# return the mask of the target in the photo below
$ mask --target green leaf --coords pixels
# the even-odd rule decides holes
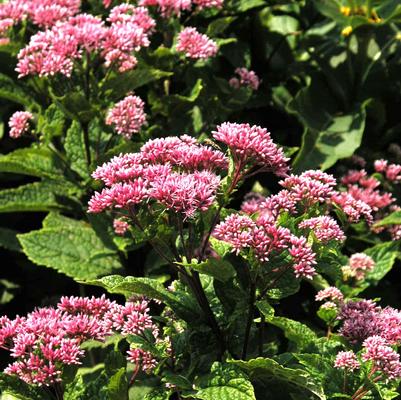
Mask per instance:
[[[46,143],[50,142],[53,137],[61,136],[64,130],[65,118],[63,113],[55,104],[51,104],[46,110],[44,114],[39,114],[38,118],[37,129],[39,134],[43,135],[44,139]]]
[[[107,80],[102,87],[102,91],[113,100],[117,100],[126,94],[127,92],[132,91],[151,82],[158,80],[162,78],[172,76],[171,72],[155,69],[141,62],[134,70],[121,74],[119,74]]]
[[[67,132],[64,147],[65,147],[66,155],[71,165],[71,169],[78,173],[81,177],[85,178],[89,178],[89,174],[86,156],[84,138],[84,133],[82,127],[78,121],[73,121],[70,127]]]
[[[143,400],[169,400],[170,398],[171,393],[168,390],[164,389],[155,389],[148,393],[144,396]]]
[[[274,325],[283,330],[285,337],[296,344],[297,348],[301,349],[312,343],[318,339],[317,335],[307,326],[297,321],[282,317],[274,317],[268,321],[268,322]]]
[[[23,87],[16,83],[16,80],[4,74],[0,74],[0,98],[7,99],[25,106],[30,106],[34,101],[27,91]]]
[[[256,400],[253,387],[251,383],[247,378],[246,375],[237,368],[231,365],[223,364],[216,362],[211,366],[211,374],[202,380],[204,381],[200,383],[201,388],[192,396],[197,399],[208,400],[233,400]]]
[[[231,278],[235,276],[235,270],[231,263],[223,259],[210,258],[203,262],[199,262],[194,258],[191,263],[176,263],[187,268],[195,270],[202,274],[208,275],[217,279],[223,282],[227,281]]]
[[[64,183],[51,181],[30,183],[14,189],[7,189],[0,191],[0,212],[14,212],[37,211],[43,211],[60,210],[68,207],[62,202],[63,196],[67,197],[69,195],[68,190],[73,189]]]
[[[194,311],[184,303],[185,299],[181,298],[173,292],[168,291],[159,280],[143,277],[133,277],[131,276],[123,277],[119,275],[111,275],[95,280],[89,280],[81,283],[103,287],[110,293],[122,294],[128,298],[134,294],[146,296],[150,298],[160,300],[169,306],[179,315],[185,319],[189,319],[194,316]]]
[[[239,367],[248,373],[252,379],[265,379],[274,378],[279,380],[306,390],[312,393],[321,400],[326,400],[326,397],[320,384],[319,384],[308,375],[308,373],[300,369],[287,368],[272,359],[259,357],[248,361],[236,360],[230,360],[229,362]]]
[[[23,400],[51,400],[52,398],[45,390],[33,385],[29,385],[21,380],[15,376],[11,376],[0,372],[0,381],[1,395],[7,394],[13,396],[13,398]]]
[[[0,156],[0,172],[4,172],[15,173],[38,177],[43,177],[60,179],[63,174],[62,166],[60,161],[51,150],[44,147],[36,148],[28,148],[18,149],[5,155]]]
[[[320,130],[316,130],[309,128],[306,129],[303,135],[301,148],[293,164],[294,171],[298,172],[309,169],[318,167],[324,171],[334,165],[340,159],[350,157],[360,145],[365,127],[366,112],[362,107],[360,110],[352,113],[331,117],[327,125]]]
[[[8,250],[10,250],[19,252],[21,251],[21,247],[18,241],[16,235],[17,237],[18,232],[7,228],[0,227],[0,246]]]
[[[401,211],[395,211],[393,212],[378,222],[374,224],[374,227],[380,227],[390,225],[401,225]]]
[[[209,25],[206,33],[209,37],[213,37],[218,35],[224,32],[230,25],[233,22],[238,18],[234,16],[229,16],[227,17],[218,18],[212,21]]]
[[[30,260],[36,264],[52,268],[77,280],[93,279],[120,270],[121,266],[117,253],[114,249],[106,247],[96,233],[89,225],[82,221],[76,221],[63,217],[63,223],[53,227],[44,227],[43,229],[23,234],[17,236],[22,246],[24,252]]]
[[[256,306],[261,313],[262,313],[266,320],[266,321],[270,322],[274,317],[275,310],[274,309],[266,300],[260,300],[256,302]]]
[[[265,0],[232,0],[230,5],[229,6],[238,12],[245,12],[254,8],[263,6],[267,6],[267,4]]]

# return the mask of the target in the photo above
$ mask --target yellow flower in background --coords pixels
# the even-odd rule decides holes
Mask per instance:
[[[352,26],[348,26],[346,27],[342,30],[341,35],[345,37],[349,36],[352,32],[353,30]]]
[[[340,6],[340,12],[345,16],[350,16],[351,12],[351,8],[346,6],[342,6],[341,8]]]

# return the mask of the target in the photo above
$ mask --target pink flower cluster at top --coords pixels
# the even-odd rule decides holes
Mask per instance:
[[[9,133],[10,137],[15,139],[20,137],[29,130],[29,121],[33,119],[33,115],[29,112],[21,111],[16,111],[11,117],[8,124],[10,129]]]
[[[111,10],[108,20],[110,24],[106,26],[100,18],[87,14],[80,14],[58,23],[49,29],[38,33],[32,36],[28,45],[19,52],[18,57],[17,71],[20,77],[28,75],[51,76],[59,73],[68,77],[72,74],[74,63],[78,61],[87,53],[87,61],[90,61],[93,53],[102,57],[107,67],[116,67],[121,73],[135,67],[137,61],[133,53],[143,47],[147,47],[150,43],[148,37],[155,25],[146,8],[133,6],[128,4],[122,4]]]
[[[105,121],[107,125],[114,125],[117,133],[128,139],[130,139],[132,135],[139,132],[141,128],[146,122],[146,114],[144,111],[145,104],[139,96],[129,95],[116,104],[109,111]]]
[[[292,175],[281,181],[279,184],[285,188],[277,194],[266,197],[260,196],[254,197],[247,200],[242,204],[242,210],[249,214],[257,213],[271,215],[277,218],[280,212],[287,212],[291,214],[295,214],[306,211],[312,206],[320,203],[332,206],[339,206],[347,216],[350,222],[357,222],[363,217],[370,223],[372,219],[370,206],[361,200],[357,200],[347,193],[335,191],[336,181],[333,176],[318,170],[306,171],[299,175]],[[313,229],[318,239],[323,241],[332,240],[343,240],[343,233],[334,220],[329,217],[318,217],[310,220],[301,222],[299,227]]]
[[[24,317],[16,317],[13,321],[5,316],[0,317],[0,347],[9,350],[11,356],[16,360],[7,367],[5,373],[17,376],[28,383],[47,386],[61,380],[64,365],[80,364],[85,352],[80,349],[80,344],[87,340],[92,339],[101,341],[115,332],[119,332],[123,335],[140,335],[148,328],[156,338],[159,333],[148,313],[148,305],[147,301],[130,302],[123,306],[110,301],[103,296],[99,298],[62,297],[56,308],[41,308],[36,310]],[[142,362],[142,370],[148,370],[155,365],[155,361],[150,354],[138,348],[135,362]],[[129,352],[128,359],[132,358]]]
[[[139,0],[139,5],[146,6],[157,6],[159,9],[163,17],[168,17],[172,15],[180,15],[184,11],[189,11],[194,5],[200,10],[213,7],[220,8],[222,7],[224,0]]]
[[[234,71],[238,76],[238,78],[234,77],[230,79],[229,84],[233,87],[238,89],[238,88],[242,86],[249,87],[253,90],[257,90],[259,88],[260,82],[259,78],[254,71],[250,70],[247,69],[243,67],[244,68],[238,68]]]
[[[224,154],[209,147],[200,144],[194,139],[186,135],[179,137],[170,137],[148,141],[141,149],[139,153],[121,155],[99,167],[93,174],[94,179],[101,179],[108,187],[93,196],[89,203],[89,212],[100,212],[108,208],[121,208],[128,209],[142,202],[156,201],[168,208],[182,214],[187,218],[192,217],[198,211],[204,211],[208,209],[214,200],[220,179],[213,171],[227,168],[227,160]]]
[[[101,179],[108,187],[101,192],[95,194],[89,203],[89,212],[99,212],[113,207],[118,208],[130,209],[137,204],[147,201],[155,200],[167,208],[183,214],[186,218],[191,217],[198,211],[206,211],[214,201],[220,180],[215,171],[226,170],[228,166],[228,159],[223,153],[212,148],[198,143],[195,139],[185,135],[180,137],[170,137],[148,141],[141,149],[139,153],[122,155],[99,167],[93,174],[94,179]],[[276,173],[283,174],[288,168],[282,152],[272,141],[269,134],[260,127],[251,127],[245,124],[240,140],[236,142],[238,131],[227,129],[224,136],[215,135],[216,139],[228,142],[231,150],[234,154],[241,153],[244,163],[238,166],[238,173],[235,178],[237,183],[246,171],[245,166],[249,169],[256,164],[262,169],[271,170]],[[244,153],[243,148],[243,142],[252,143],[251,151]],[[255,130],[260,133],[259,137],[254,137]],[[258,151],[257,158],[252,156]]]
[[[247,167],[257,165],[261,167],[261,171],[271,171],[279,176],[286,176],[289,169],[288,162],[289,159],[284,156],[283,150],[274,143],[269,132],[264,128],[255,125],[232,123],[226,122],[217,127],[217,130],[213,132],[213,138],[226,144],[230,150],[234,158],[235,164],[239,171],[243,170]]]
[[[229,243],[237,254],[242,251],[250,248],[261,262],[267,262],[272,255],[277,255],[287,250],[292,258],[294,271],[296,276],[312,279],[315,274],[314,264],[316,264],[315,255],[304,237],[298,237],[292,234],[289,229],[277,225],[277,221],[274,218],[263,215],[258,217],[255,221],[248,216],[236,214],[232,214],[215,227],[213,234],[215,238]]]
[[[81,2],[78,0],[12,0],[0,4],[0,24],[4,29],[5,24],[9,27],[27,19],[36,25],[47,28],[53,26],[56,22],[65,20],[70,17],[76,15],[79,11]]]
[[[186,57],[194,59],[206,59],[210,57],[213,57],[217,54],[218,48],[217,44],[206,35],[200,33],[193,27],[187,27],[180,32],[177,43],[176,48],[177,51],[184,53]]]
[[[379,159],[381,160],[376,160],[374,163],[374,167],[376,171],[381,173],[385,175],[386,179],[390,181],[396,182],[400,182],[401,180],[401,165],[397,164],[389,164],[387,160]]]

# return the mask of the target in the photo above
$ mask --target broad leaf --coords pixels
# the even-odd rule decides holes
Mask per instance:
[[[29,183],[14,189],[7,189],[0,191],[0,212],[14,212],[37,211],[44,211],[59,210],[67,208],[66,198],[68,197],[73,188],[65,182],[44,181],[42,182]]]
[[[68,224],[64,223],[53,227],[45,227],[40,230],[18,235],[18,238],[22,246],[24,252],[31,261],[37,264],[52,268],[77,280],[82,280],[93,279],[120,270],[121,266],[118,256],[115,250],[107,247],[105,245],[90,226],[82,221],[72,221]]]
[[[321,386],[310,377],[307,372],[300,369],[287,368],[272,359],[259,357],[248,361],[236,360],[232,360],[229,362],[239,367],[248,373],[252,379],[268,379],[274,378],[286,382],[287,384],[294,385],[302,389],[304,389],[312,393],[321,400],[326,400],[326,397]]]
[[[176,263],[190,269],[197,271],[202,274],[208,275],[217,279],[224,282],[235,276],[235,270],[233,266],[227,261],[222,259],[211,258],[205,261],[199,262],[195,259],[190,263]]]
[[[1,373],[0,376],[0,384],[1,392],[2,396],[6,394],[12,395],[14,399],[23,400],[51,400],[52,396],[48,394],[45,390],[37,387],[38,386],[29,385],[17,377]]]
[[[63,170],[62,164],[55,154],[49,149],[44,147],[38,148],[30,148],[18,149],[5,155],[0,156],[0,172],[5,172],[23,174],[38,177],[54,178],[58,179],[62,178]]]
[[[27,91],[18,84],[15,80],[8,76],[0,73],[0,98],[7,99],[26,106],[30,106],[34,101]]]
[[[73,121],[70,127],[67,132],[64,147],[65,147],[66,155],[71,165],[71,169],[78,173],[81,177],[85,178],[89,177],[88,165],[87,164],[85,148],[84,135],[83,129],[78,121]]]
[[[394,212],[385,217],[381,220],[373,225],[376,227],[379,227],[391,225],[401,225],[401,211],[394,211]]]
[[[303,348],[317,340],[317,335],[307,326],[297,321],[282,317],[272,317],[268,322],[274,325],[283,330],[285,337],[289,340],[295,343],[298,348]]]
[[[216,362],[212,366],[210,375],[204,378],[203,382],[199,385],[202,387],[192,396],[197,399],[208,400],[229,400],[233,399],[240,400],[256,400],[253,387],[251,383],[241,371],[233,366],[221,364]]]

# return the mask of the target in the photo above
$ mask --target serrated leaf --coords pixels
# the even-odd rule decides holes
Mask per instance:
[[[4,373],[0,373],[0,382],[1,394],[7,394],[12,395],[15,399],[24,400],[51,400],[52,398],[45,390],[32,385],[29,385],[20,379],[15,376],[11,376]]]
[[[317,335],[307,326],[298,321],[297,321],[282,317],[274,317],[268,321],[270,324],[274,325],[283,330],[285,337],[296,344],[298,348],[303,348],[312,343],[318,339]]]
[[[16,251],[19,252],[21,251],[21,247],[16,236],[19,232],[6,228],[0,227],[0,247],[2,247],[8,250]]]
[[[82,178],[86,178],[90,177],[87,164],[83,130],[79,122],[74,120],[71,125],[67,132],[65,141],[64,145],[67,157],[71,165],[71,169],[78,173]]]
[[[123,74],[119,74],[107,80],[102,87],[102,91],[113,100],[117,100],[123,95],[140,87],[149,83],[172,75],[172,73],[170,72],[159,70],[146,65],[143,63],[139,63],[138,67],[133,70]]]
[[[231,263],[223,259],[210,258],[205,261],[201,262],[194,260],[190,263],[176,263],[187,268],[197,271],[202,274],[208,275],[221,281],[224,282],[235,276],[235,270]]]
[[[59,182],[49,181],[44,181],[27,184],[14,189],[7,189],[0,191],[0,212],[14,212],[37,211],[42,211],[61,210],[67,208],[61,200],[63,196],[67,196],[66,190],[68,190],[68,186]]]
[[[229,400],[233,399],[240,400],[256,400],[253,387],[251,383],[243,373],[237,368],[231,365],[223,364],[216,362],[212,366],[210,375],[204,379],[204,380],[201,384],[202,387],[192,396],[197,399],[208,400]]]
[[[75,221],[70,224],[63,224],[56,227],[46,227],[40,230],[30,232],[26,234],[17,235],[24,252],[31,261],[37,264],[52,268],[77,280],[93,279],[97,277],[112,273],[121,269],[121,265],[116,251],[105,246],[92,228],[83,221]]]
[[[18,149],[5,155],[0,156],[0,172],[4,172],[15,173],[38,177],[43,177],[60,179],[62,177],[63,171],[61,163],[52,151],[44,147],[39,148],[28,148]]]
[[[274,317],[275,310],[274,309],[266,300],[260,300],[255,303],[258,310],[262,313],[265,318],[267,322],[271,321]]]
[[[143,400],[169,400],[170,398],[170,394],[171,394],[168,390],[164,389],[156,389],[151,391],[144,396]]]
[[[23,87],[15,82],[17,81],[8,76],[0,73],[0,98],[7,99],[26,106],[30,106],[34,101],[27,91]]]
[[[100,279],[83,282],[82,283],[103,287],[110,293],[122,294],[128,298],[135,294],[138,295],[143,295],[153,299],[159,300],[170,306],[178,315],[182,315],[184,319],[193,316],[194,314],[193,310],[185,305],[182,300],[174,293],[167,290],[159,280],[143,277],[135,277],[129,276],[125,277],[118,275],[112,275],[110,276],[106,276]]]
[[[50,142],[53,137],[61,136],[63,133],[65,121],[65,118],[63,113],[55,104],[51,104],[46,110],[44,114],[40,114],[38,117],[37,129],[38,133],[42,135],[46,143]]]
[[[326,397],[320,384],[319,384],[309,376],[307,372],[299,369],[287,368],[272,359],[259,357],[248,361],[236,360],[230,360],[229,362],[239,367],[248,373],[252,379],[267,379],[275,378],[311,392],[321,400],[326,400]]]
[[[381,220],[373,225],[375,226],[373,227],[380,227],[390,225],[401,225],[401,211],[394,211],[394,212],[385,217]]]

